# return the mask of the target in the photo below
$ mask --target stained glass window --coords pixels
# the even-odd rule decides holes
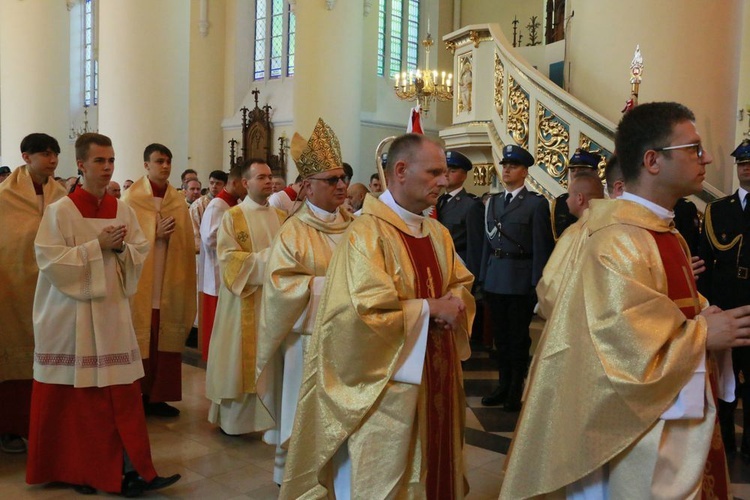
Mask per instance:
[[[295,17],[286,0],[255,0],[255,35],[254,58],[254,80],[273,79],[281,77],[285,70],[286,76],[294,76],[294,62],[295,44],[294,39],[296,26]]]
[[[288,39],[287,62],[287,76],[294,76],[294,64],[295,44],[296,22],[296,18],[294,13],[290,11],[288,19]]]
[[[83,59],[84,63],[84,93],[83,97],[85,107],[98,105],[98,62],[95,56],[95,31],[94,0],[86,0],[83,13],[84,17],[83,27],[84,33],[84,41],[83,45],[84,55]]]
[[[380,0],[378,13],[377,70],[378,75],[390,77],[400,72],[416,69],[418,64],[420,43],[419,33],[420,0]],[[387,67],[388,75],[384,74]],[[404,60],[406,64],[402,67]]]

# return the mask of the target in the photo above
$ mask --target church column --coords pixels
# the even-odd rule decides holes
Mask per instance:
[[[120,182],[127,178],[135,180],[145,174],[143,167],[143,150],[148,144],[156,142],[166,145],[173,152],[173,168],[170,182],[177,187],[179,183],[179,175],[188,165],[189,71],[190,29],[190,3],[183,0],[128,0],[111,2],[100,2],[99,7],[99,131],[112,138],[117,160],[114,178]]]
[[[57,138],[62,150],[57,175],[73,175],[75,171],[73,147],[67,137],[70,131],[69,114],[70,47],[70,21],[65,2],[50,2],[46,0],[0,1],[0,129],[1,133],[0,152],[4,163],[13,168],[23,163],[19,147],[24,136],[34,132],[43,132]]]
[[[678,0],[630,0],[626,2],[587,2],[572,0],[567,15],[574,11],[566,36],[570,90],[574,95],[609,119],[619,121],[625,101],[629,96],[629,67],[636,45],[640,45],[645,65],[639,99],[640,104],[651,101],[675,101],[685,104],[695,112],[697,127],[706,147],[715,156],[714,164],[707,168],[707,181],[725,192],[731,191],[734,172],[729,155],[735,145],[735,135],[743,11],[741,0],[683,2]]]
[[[322,117],[333,129],[340,140],[343,160],[355,164],[360,157],[362,85],[363,3],[355,0],[340,0],[316,1],[301,0],[296,2],[295,10],[296,20],[296,44],[293,104],[295,130],[305,137],[309,137],[318,118]]]

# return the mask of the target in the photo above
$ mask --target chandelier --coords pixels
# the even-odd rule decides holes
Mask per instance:
[[[433,41],[429,32],[422,42],[425,50],[425,69],[412,70],[395,75],[394,89],[396,96],[403,100],[410,101],[416,100],[424,112],[428,112],[433,101],[445,101],[453,99],[452,79],[453,75],[444,71],[440,73],[436,70],[429,70],[429,54]]]

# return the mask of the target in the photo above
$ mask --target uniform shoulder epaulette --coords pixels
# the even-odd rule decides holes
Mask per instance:
[[[475,200],[479,200],[480,198],[476,195],[472,193],[468,192],[466,194],[471,198]]]
[[[731,199],[734,197],[734,194],[729,194],[729,195],[719,198],[708,203],[710,205],[711,205],[726,201],[726,200]]]

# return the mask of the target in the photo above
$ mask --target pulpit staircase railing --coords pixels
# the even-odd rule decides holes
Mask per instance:
[[[616,125],[561,88],[520,57],[496,24],[467,26],[442,37],[454,59],[454,97],[452,107],[452,125],[440,133],[448,148],[463,149],[474,162],[474,184],[499,188],[497,167],[504,145],[515,144],[528,149],[536,159],[536,163],[529,171],[527,182],[531,188],[551,198],[565,192],[567,185],[567,161],[577,147],[582,147],[601,154],[600,177],[604,179],[604,163],[614,150],[614,134]],[[704,192],[690,198],[702,212],[706,203],[723,195],[719,190],[704,182]]]

